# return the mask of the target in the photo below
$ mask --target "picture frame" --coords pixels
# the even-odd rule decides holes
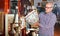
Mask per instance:
[[[9,24],[13,23],[14,15],[15,14],[6,14],[5,17],[5,36],[9,36],[8,31],[9,29],[8,28]],[[16,17],[15,22],[18,22],[18,14],[16,14]]]

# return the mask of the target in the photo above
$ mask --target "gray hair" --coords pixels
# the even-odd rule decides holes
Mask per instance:
[[[51,4],[53,8],[54,6],[54,2],[48,2],[45,4]]]

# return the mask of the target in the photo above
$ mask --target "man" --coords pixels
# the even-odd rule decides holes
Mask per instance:
[[[41,3],[38,3],[37,8],[38,13],[42,13],[40,12],[45,11],[44,7],[43,9]]]
[[[53,3],[50,2],[46,4],[45,8],[45,12],[40,13],[39,16],[39,20],[40,18],[39,23],[40,21],[39,26],[40,26],[39,29],[39,36],[54,36],[54,27],[56,20],[56,15],[52,12],[53,8]]]

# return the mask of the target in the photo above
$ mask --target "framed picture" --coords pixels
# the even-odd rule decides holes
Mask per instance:
[[[14,14],[6,14],[5,17],[5,36],[9,36],[8,31],[10,30],[9,27],[12,22],[13,24]],[[18,22],[18,14],[16,14],[16,17],[15,22]]]

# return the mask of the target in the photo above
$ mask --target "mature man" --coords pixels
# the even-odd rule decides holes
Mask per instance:
[[[45,8],[45,12],[40,13],[39,16],[39,20],[40,18],[39,23],[40,21],[39,26],[40,26],[39,29],[39,36],[54,36],[54,27],[56,20],[56,15],[52,12],[53,8],[53,3],[50,2],[46,4]]]

